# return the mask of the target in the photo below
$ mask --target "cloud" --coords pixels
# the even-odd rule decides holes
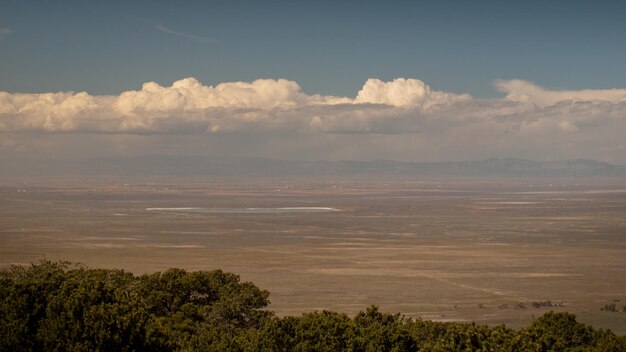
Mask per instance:
[[[509,131],[519,131],[530,126],[553,124],[569,132],[596,125],[604,119],[622,119],[626,111],[626,90],[551,91],[525,81],[497,81],[496,86],[508,94],[502,99],[476,99],[468,95],[433,90],[421,80],[400,78],[387,82],[369,78],[354,98],[305,94],[296,82],[283,79],[261,79],[250,82],[225,82],[213,86],[205,85],[194,78],[186,78],[175,82],[170,86],[162,86],[154,82],[147,82],[138,90],[126,91],[117,96],[93,96],[85,92],[67,92],[36,94],[13,94],[0,91],[0,131],[96,132],[119,133],[140,133],[197,132],[199,127],[204,132],[242,131],[268,128],[275,130],[297,128],[310,131],[340,133],[413,133],[430,129],[445,130],[486,121],[506,127]]]
[[[53,131],[69,131],[80,130],[82,124],[90,124],[98,119],[97,110],[103,109],[97,104],[98,99],[84,92],[76,93],[69,92],[36,94],[12,94],[5,92],[0,92],[0,131],[30,131],[34,130]]]
[[[192,34],[190,34],[169,29],[159,24],[155,26],[156,29],[162,32],[173,35],[185,37],[204,43],[213,43],[216,41],[215,40],[205,37]]]
[[[507,99],[518,102],[529,103],[542,107],[553,105],[561,101],[606,101],[616,103],[626,100],[626,89],[598,89],[594,90],[590,89],[570,91],[564,90],[558,91],[545,89],[533,83],[521,80],[500,80],[495,82],[495,86],[501,91],[507,94]]]
[[[354,103],[362,103],[383,104],[400,107],[419,107],[426,110],[439,105],[448,105],[452,103],[472,99],[468,94],[457,95],[457,94],[433,91],[422,81],[415,79],[398,78],[388,82],[384,82],[378,79],[369,78],[365,83],[362,89],[358,93]]]
[[[0,134],[33,133],[52,135],[59,133],[93,133],[123,136],[141,135],[184,136],[188,140],[203,146],[202,138],[210,138],[210,148],[217,150],[249,151],[284,157],[306,153],[320,158],[321,151],[343,157],[384,157],[394,159],[438,159],[479,158],[483,156],[515,156],[541,159],[553,156],[589,157],[626,162],[618,147],[623,144],[623,132],[626,128],[626,89],[612,89],[565,91],[550,90],[522,80],[498,81],[494,85],[506,94],[504,98],[478,99],[469,95],[435,90],[420,80],[400,78],[387,82],[372,78],[367,80],[354,97],[329,96],[304,93],[297,82],[283,79],[261,79],[250,82],[227,82],[208,86],[193,78],[186,78],[165,86],[149,81],[139,89],[126,91],[116,96],[91,95],[86,92],[65,92],[34,94],[0,92]],[[29,143],[19,140],[20,145],[27,148]]]
[[[0,27],[0,41],[4,39],[4,37],[5,37],[12,33],[11,29],[5,28]]]

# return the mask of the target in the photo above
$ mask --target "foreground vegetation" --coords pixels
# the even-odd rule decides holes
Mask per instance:
[[[397,314],[383,313],[373,306],[351,318],[344,314],[327,311],[308,313],[298,317],[277,317],[267,310],[269,293],[247,282],[240,282],[238,276],[218,270],[191,272],[179,269],[139,276],[119,270],[91,269],[73,263],[45,261],[28,267],[15,266],[0,272],[0,351],[172,351],[456,351],[626,351],[626,338],[577,322],[573,313],[547,313],[519,331],[502,326],[494,327],[463,323],[445,323],[410,319]]]

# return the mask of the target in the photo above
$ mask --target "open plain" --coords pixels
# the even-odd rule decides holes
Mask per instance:
[[[329,180],[205,181],[177,178],[146,180],[127,179],[0,184],[0,266],[31,263],[43,259],[76,261],[94,267],[119,268],[142,274],[178,266],[191,270],[221,269],[236,273],[271,293],[270,309],[284,316],[315,310],[328,309],[352,314],[374,303],[386,311],[441,321],[470,321],[519,327],[548,310],[566,310],[577,314],[581,320],[626,335],[626,312],[620,312],[626,304],[626,184],[623,180],[481,181],[364,181]],[[620,313],[601,310],[607,304],[615,304]]]

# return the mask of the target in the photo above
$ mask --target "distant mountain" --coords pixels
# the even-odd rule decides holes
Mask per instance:
[[[61,177],[66,176],[118,176],[139,177],[143,176],[228,177],[260,177],[264,178],[287,177],[365,178],[372,177],[385,177],[404,178],[409,177],[432,178],[619,178],[626,178],[626,166],[617,165],[591,160],[579,159],[573,160],[540,162],[515,158],[494,158],[478,161],[446,162],[402,162],[386,160],[358,161],[293,161],[257,158],[222,158],[200,157],[148,156],[144,157],[108,158],[81,160],[51,160],[17,159],[1,160],[0,177],[39,176]]]

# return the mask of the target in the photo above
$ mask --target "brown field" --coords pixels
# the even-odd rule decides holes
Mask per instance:
[[[482,323],[521,326],[548,310],[566,310],[578,314],[580,320],[626,335],[626,312],[601,312],[600,307],[614,302],[621,310],[626,304],[626,181],[562,181],[424,182],[308,181],[204,182],[185,179],[160,179],[150,183],[128,180],[0,184],[0,265],[25,264],[44,258],[77,261],[95,267],[120,268],[141,273],[180,267],[195,270],[221,269],[234,272],[272,293],[270,309],[282,315],[329,309],[351,314],[375,303],[385,311],[436,320],[475,321]],[[232,208],[333,207],[338,212],[235,213]],[[208,211],[170,211],[147,208],[209,207]],[[532,302],[549,300],[561,306],[532,308]]]

